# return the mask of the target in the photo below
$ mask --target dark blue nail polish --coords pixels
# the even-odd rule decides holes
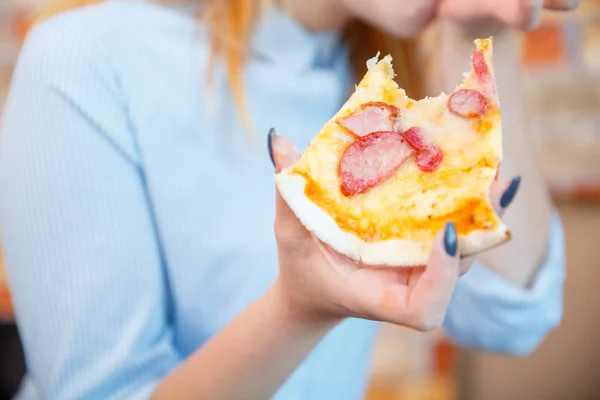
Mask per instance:
[[[276,167],[275,160],[273,154],[273,142],[275,135],[276,137],[276,132],[275,128],[271,128],[269,131],[267,139],[267,143],[269,156],[274,167]]]
[[[450,257],[455,257],[457,252],[458,247],[457,240],[457,235],[455,226],[453,222],[448,222],[445,227],[444,242],[445,249],[447,253]]]
[[[517,192],[519,188],[521,181],[521,177],[515,177],[511,182],[509,186],[505,192],[502,196],[500,200],[500,206],[503,208],[507,208],[514,199]]]

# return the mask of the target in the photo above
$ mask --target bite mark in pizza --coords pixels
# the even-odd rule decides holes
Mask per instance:
[[[369,61],[369,70],[349,100],[312,141],[295,164],[279,173],[275,179],[280,193],[304,225],[331,248],[353,259],[369,265],[386,265],[400,267],[426,265],[435,235],[451,220],[456,224],[462,255],[473,255],[507,241],[510,233],[493,210],[490,200],[490,188],[496,177],[502,155],[500,110],[492,63],[492,38],[476,41],[472,59],[472,70],[452,94],[418,100],[411,99],[395,83],[390,56]]]

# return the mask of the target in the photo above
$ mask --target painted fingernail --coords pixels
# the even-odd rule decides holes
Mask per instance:
[[[269,131],[267,139],[267,144],[269,156],[272,163],[275,168],[277,166],[276,165],[273,153],[273,141],[276,136],[276,132],[275,128],[271,128]]]
[[[444,242],[445,249],[447,253],[450,257],[455,257],[457,252],[458,245],[457,244],[457,235],[455,226],[453,222],[448,222],[445,227]]]
[[[514,178],[511,182],[509,186],[502,196],[500,200],[500,206],[503,208],[507,208],[514,199],[517,192],[519,188],[521,181],[521,177],[519,176]]]

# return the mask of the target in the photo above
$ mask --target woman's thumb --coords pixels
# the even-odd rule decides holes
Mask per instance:
[[[289,243],[297,240],[310,238],[310,234],[302,224],[280,194],[278,189],[276,189],[276,207],[275,232],[277,239],[280,243],[284,242]],[[298,151],[290,140],[282,136],[276,134],[275,129],[271,129],[268,136],[267,142],[269,155],[274,165],[276,173],[280,173],[284,169],[294,164],[300,155]]]
[[[298,159],[299,153],[291,141],[283,136],[277,135],[275,130],[273,127],[269,132],[267,142],[269,154],[274,165],[277,174],[286,168],[294,164],[294,162]]]

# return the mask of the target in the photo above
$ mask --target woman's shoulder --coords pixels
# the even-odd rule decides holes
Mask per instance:
[[[56,63],[65,64],[85,57],[90,53],[96,53],[95,60],[113,53],[116,58],[123,54],[121,46],[126,45],[130,47],[142,44],[167,31],[177,31],[191,34],[197,26],[196,21],[189,15],[171,8],[141,1],[117,1],[106,1],[65,11],[52,15],[36,24],[27,36],[20,58],[30,62],[34,60],[43,60],[44,66]]]
[[[199,26],[191,14],[182,12],[172,8],[141,1],[108,0],[103,2],[58,13],[36,24],[28,34],[18,59],[15,71],[15,78],[22,77],[28,80],[34,79],[39,86],[51,87],[73,92],[80,96],[85,94],[86,88],[96,90],[99,84],[111,91],[120,91],[120,82],[139,74],[138,68],[156,68],[150,60],[166,60],[171,63],[176,61],[169,59],[173,44],[179,42],[187,43],[199,38],[198,31]],[[190,52],[183,56],[192,57]],[[93,99],[94,93],[88,93]]]
[[[60,29],[79,32],[87,37],[102,36],[108,34],[133,32],[137,30],[154,30],[172,26],[193,25],[197,22],[191,10],[167,5],[163,5],[142,0],[104,0],[98,2],[65,10],[56,11],[54,14],[51,8],[42,16],[41,21],[35,28],[43,27],[50,30]]]
[[[16,99],[22,99],[49,107],[53,106],[58,98],[66,101],[97,126],[99,131],[119,147],[134,160],[136,154],[133,134],[126,129],[130,125],[131,111],[138,104],[148,105],[150,96],[157,96],[159,84],[169,81],[165,76],[180,76],[181,81],[193,76],[191,71],[184,76],[177,75],[177,67],[192,65],[193,52],[188,44],[199,39],[197,22],[191,15],[169,8],[136,1],[118,1],[114,0],[75,9],[57,14],[37,24],[29,33],[21,51],[15,70],[7,105],[22,104]],[[27,116],[11,105],[12,116]],[[154,90],[147,90],[149,82],[154,82]],[[176,95],[169,98],[185,98]],[[182,84],[177,87],[190,86]]]
[[[140,48],[146,48],[150,51],[165,51],[170,44],[163,41],[162,50],[156,39],[168,31],[185,29],[186,20],[191,27],[193,19],[170,9],[140,2],[108,1],[102,3],[62,12],[40,22],[28,33],[15,69],[7,106],[13,117],[20,115],[12,105],[21,103],[17,100],[21,98],[49,107],[55,103],[57,96],[71,104],[89,120],[98,125],[98,130],[119,146],[124,153],[135,159],[135,148],[131,134],[125,130],[128,125],[126,112],[128,97],[124,92],[123,84],[127,77],[135,76],[136,71],[129,71],[132,60],[139,55]]]

